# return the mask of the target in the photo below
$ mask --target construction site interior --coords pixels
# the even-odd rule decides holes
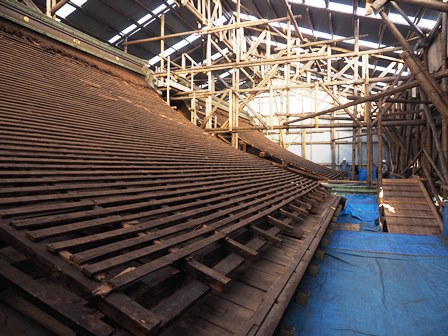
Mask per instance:
[[[125,336],[129,335],[198,336],[343,336],[367,335],[448,336],[448,1],[437,0],[0,0],[0,336]]]

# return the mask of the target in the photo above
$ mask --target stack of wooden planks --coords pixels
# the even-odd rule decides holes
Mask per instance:
[[[383,179],[383,204],[381,205],[384,209],[384,219],[387,226],[388,232],[395,233],[411,234],[430,235],[438,235],[441,233],[442,221],[422,182],[417,178],[411,178],[407,179]]]
[[[0,232],[1,248],[20,252],[21,258],[43,272],[36,275],[7,258],[0,258],[2,288],[13,288],[18,295],[70,330],[89,335],[108,335],[124,331],[139,335],[153,335],[166,327],[211,289],[221,292],[229,287],[234,269],[258,256],[260,250],[283,241],[279,234],[284,231],[299,239],[304,234],[300,226],[308,216],[316,213],[320,204],[333,199],[317,181],[278,167],[267,161],[237,150],[202,132],[169,107],[145,83],[144,79],[5,22],[0,22],[2,47],[0,51],[0,142]],[[323,223],[308,227],[307,237],[319,236]]]

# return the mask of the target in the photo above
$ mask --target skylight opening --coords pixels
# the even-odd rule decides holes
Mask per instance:
[[[349,14],[353,14],[353,8],[351,5],[341,4],[342,3],[329,2],[329,6],[328,9],[337,12]],[[435,20],[422,19],[418,22],[417,26],[421,28],[421,29],[430,30],[435,26],[436,22]],[[308,6],[316,8],[326,8],[325,1],[321,0],[306,0],[305,3]],[[394,13],[390,13],[389,17],[394,23],[408,25],[405,19],[399,14]],[[356,15],[361,16],[365,16],[366,7],[358,7],[357,10]],[[301,0],[288,0],[289,3],[303,4]],[[369,17],[376,19],[381,20],[381,15],[370,15]],[[415,23],[415,17],[409,16],[409,19]]]
[[[76,7],[73,6],[67,3],[63,6],[55,13],[58,17],[62,18],[66,19],[65,18],[76,10]],[[88,1],[86,0],[72,0],[71,2],[77,6],[80,7],[86,2]]]
[[[110,43],[114,43],[119,39],[121,38],[121,35],[118,34],[116,35],[110,39],[109,40],[108,42]]]
[[[146,15],[137,21],[138,23],[138,24],[142,25],[152,18],[154,16],[150,13]]]
[[[175,1],[173,0],[167,0],[168,6],[165,4],[160,5],[155,9],[138,20],[136,22],[144,27],[148,26],[151,23],[155,21],[155,17],[160,17],[161,15],[166,13],[176,6]],[[120,40],[126,35],[131,36],[142,29],[135,24],[132,24],[123,30],[118,34],[112,37],[108,42],[113,44]],[[85,2],[86,0],[75,0],[77,1],[81,1]]]
[[[136,28],[137,28],[137,25],[133,24],[129,26],[128,27],[121,31],[121,34],[125,35],[129,33]]]
[[[76,8],[69,4],[65,4],[62,8],[59,9],[56,13],[57,16],[65,19],[66,17],[76,10]]]

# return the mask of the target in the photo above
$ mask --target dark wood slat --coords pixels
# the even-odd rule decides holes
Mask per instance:
[[[227,287],[231,280],[230,278],[220,273],[213,269],[208,267],[193,259],[187,258],[186,259],[177,264],[181,269],[197,277],[200,281],[205,283],[211,288],[217,291],[222,292]]]
[[[266,231],[257,227],[253,225],[251,226],[250,227],[251,231],[258,236],[263,238],[267,240],[272,243],[276,244],[280,244],[282,241],[279,237],[272,235]]]
[[[291,231],[293,228],[293,226],[286,222],[287,221],[281,220],[271,216],[267,216],[267,219],[270,224],[274,226],[276,226],[286,231]]]
[[[88,310],[77,304],[81,299],[66,291],[62,291],[62,288],[55,292],[55,288],[47,289],[29,276],[21,272],[0,258],[0,279],[7,282],[7,284],[17,289],[20,293],[28,298],[33,302],[58,320],[83,333],[90,335],[103,335],[108,336],[115,330],[97,318],[92,317]]]
[[[228,237],[226,237],[224,241],[225,241],[225,246],[231,251],[245,258],[249,259],[254,258],[258,255],[257,251],[254,250]]]
[[[286,217],[291,219],[292,221],[302,223],[304,219],[298,215],[294,213],[292,213],[283,209],[280,209],[280,214],[281,214]]]

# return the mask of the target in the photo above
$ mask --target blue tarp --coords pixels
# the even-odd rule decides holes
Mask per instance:
[[[335,231],[325,257],[320,266],[320,271],[317,277],[305,276],[300,286],[311,293],[307,306],[291,303],[285,319],[285,324],[295,327],[295,335],[314,336],[376,335],[437,336],[448,336],[448,270],[448,244],[439,237],[388,234],[367,232]]]
[[[361,229],[368,231],[379,231],[380,229],[378,224],[379,212],[377,201],[377,197],[374,195],[363,195],[356,194],[352,195],[345,195],[344,198],[348,199],[344,208],[340,213],[336,224],[346,223],[355,224],[361,224]]]
[[[359,171],[358,177],[358,181],[367,181],[368,173],[368,169],[366,168],[360,168]],[[377,176],[377,168],[375,167],[373,167],[372,176],[372,180],[376,180]]]
[[[330,243],[328,247],[333,249],[359,251],[396,254],[424,256],[439,256],[448,257],[448,246],[446,241],[440,236],[425,236],[401,234],[372,234],[368,232],[338,231],[334,231]]]

